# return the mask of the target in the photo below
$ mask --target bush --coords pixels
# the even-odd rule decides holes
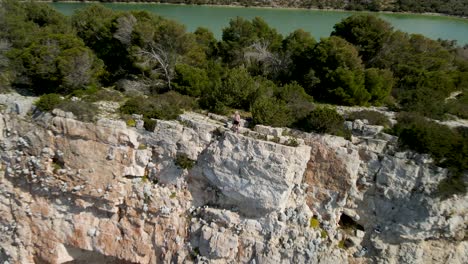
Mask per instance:
[[[328,237],[328,232],[327,231],[322,229],[321,232],[321,238],[324,239]]]
[[[428,153],[433,157],[437,165],[448,168],[450,172],[449,178],[441,182],[439,188],[439,193],[444,196],[456,193],[466,193],[466,183],[462,180],[462,176],[468,169],[468,129],[464,128],[452,129],[448,127],[426,119],[414,113],[400,113],[398,117],[398,124],[394,127],[393,131],[399,138],[400,144],[403,146],[421,153]]]
[[[126,125],[129,127],[135,127],[136,125],[136,121],[133,119],[131,118],[126,120]]]
[[[454,194],[459,193],[465,193],[466,191],[466,184],[460,176],[456,175],[457,176],[450,177],[443,180],[439,183],[438,188],[438,194],[444,198],[449,197]]]
[[[89,102],[81,101],[74,101],[66,100],[59,104],[57,107],[67,112],[72,112],[78,120],[80,120],[84,122],[92,122],[97,114],[98,114],[98,107],[93,104]]]
[[[301,119],[305,117],[314,109],[314,105],[312,104],[313,100],[312,96],[308,95],[300,85],[294,82],[280,87],[278,87],[275,93],[278,99],[283,100],[286,104],[287,108],[290,113],[291,119],[290,123],[294,123],[297,120]]]
[[[394,130],[400,141],[401,145],[421,153],[427,153],[431,154],[438,164],[442,163],[446,157],[450,156],[455,144],[456,144],[458,136],[455,132],[448,127],[428,120],[416,114],[408,113],[400,113],[397,118],[398,122]]]
[[[163,119],[168,120],[175,119],[181,114],[183,109],[188,110],[194,109],[196,105],[193,99],[187,96],[181,95],[176,92],[169,92],[161,95],[146,97],[140,96],[129,99],[120,109],[122,114],[141,114],[144,118],[149,119],[153,118],[156,119]]]
[[[464,91],[462,95],[458,96],[458,98],[456,99],[449,100],[446,104],[446,108],[448,113],[460,117],[458,118],[468,119],[468,90]]]
[[[252,115],[254,124],[260,124],[272,126],[281,127],[287,126],[291,124],[292,117],[290,116],[289,111],[284,101],[277,99],[273,97],[259,97],[253,104],[251,108]]]
[[[156,126],[157,122],[156,120],[148,118],[144,118],[144,126],[145,130],[152,132],[153,132]]]
[[[207,74],[205,70],[194,67],[184,64],[180,64],[175,66],[176,77],[173,82],[175,90],[183,94],[196,97],[200,96],[203,90],[204,90],[211,85]]]
[[[343,240],[340,240],[338,244],[338,248],[342,249],[346,249],[345,242],[344,238]]]
[[[315,217],[315,216],[311,218],[310,221],[310,227],[315,229],[319,228],[320,224],[319,220]]]
[[[22,82],[22,80],[29,80],[24,84],[36,94],[41,94],[54,92],[57,93],[68,94],[75,90],[80,89],[92,84],[96,84],[99,76],[102,74],[104,66],[101,60],[97,58],[93,51],[83,43],[81,39],[75,35],[71,34],[61,34],[45,33],[33,39],[33,42],[28,46],[22,49],[12,49],[10,57],[18,69],[22,71],[18,72],[16,82]]]
[[[185,169],[190,169],[195,165],[196,161],[190,159],[186,154],[182,153],[180,154],[178,154],[175,160],[175,164],[180,168]]]
[[[105,89],[101,89],[89,94],[85,96],[84,96],[83,100],[90,102],[105,101],[110,101],[117,102],[122,100],[123,96],[118,91]]]
[[[36,107],[40,110],[46,112],[46,111],[50,111],[57,107],[63,100],[60,95],[52,93],[53,94],[46,94],[41,96],[38,101],[35,102]]]
[[[293,147],[295,147],[299,146],[299,143],[296,138],[292,137],[288,139],[285,143],[285,145]]]
[[[254,98],[252,97],[255,93],[257,88],[258,80],[255,80],[248,72],[245,68],[235,68],[230,70],[227,77],[223,81],[223,85],[220,87],[219,100],[227,106],[239,109],[249,110]]]
[[[332,108],[326,107],[318,107],[313,111],[297,125],[301,128],[307,132],[311,132],[324,133],[332,134],[340,136],[345,136],[344,124],[344,118]]]
[[[364,119],[368,120],[369,124],[374,125],[378,125],[383,126],[387,128],[391,126],[391,123],[389,119],[383,114],[379,112],[370,110],[361,110],[363,111],[353,112],[348,115],[346,119],[349,120],[353,121],[359,119],[363,120]]]

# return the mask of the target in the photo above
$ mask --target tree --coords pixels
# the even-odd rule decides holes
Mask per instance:
[[[452,54],[442,46],[440,42],[432,40],[421,35],[409,35],[400,31],[397,31],[392,34],[389,37],[375,57],[371,66],[383,69],[390,69],[397,78],[402,78],[416,76],[425,71],[447,71],[452,69],[453,67],[454,54]]]
[[[370,68],[365,70],[365,86],[366,90],[370,93],[371,97],[369,101],[375,105],[380,105],[384,103],[385,99],[389,96],[393,86],[394,82],[393,74],[390,70],[384,69]]]
[[[11,58],[15,60],[15,65],[19,74],[16,79],[29,87],[38,94],[55,92],[68,93],[74,90],[83,88],[96,82],[103,69],[103,64],[93,53],[80,39],[75,36],[67,34],[49,34],[39,38],[26,48],[13,50],[10,54]]]
[[[301,29],[298,29],[291,33],[283,40],[282,45],[282,51],[284,59],[284,65],[282,73],[279,79],[284,83],[286,83],[295,80],[301,80],[308,72],[310,68],[309,64],[311,51],[316,43],[315,39],[311,35],[310,33],[305,31]]]
[[[44,34],[55,33],[71,33],[71,28],[69,24],[69,20],[63,15],[50,6],[41,3],[33,2],[22,2],[9,0],[5,0],[0,3],[0,39],[5,39],[9,41],[15,49],[29,46],[34,39]]]
[[[252,105],[250,110],[252,114],[253,122],[255,124],[261,124],[270,126],[281,127],[289,126],[291,123],[291,116],[286,104],[283,100],[278,99],[274,97],[262,96],[257,99]]]
[[[236,19],[232,19],[229,24],[229,27],[223,29],[222,41],[220,45],[220,50],[223,61],[235,66],[241,65],[244,61],[244,57],[245,49],[252,46],[255,43],[262,43],[270,51],[274,52],[279,50],[281,46],[282,36],[277,33],[275,29],[269,27],[267,23],[262,19],[256,16],[251,22],[242,18],[238,17]]]
[[[389,23],[373,15],[353,15],[343,20],[334,26],[334,30],[330,35],[340,37],[355,45],[358,50],[360,55],[365,63],[371,62],[375,55],[379,52],[389,36],[392,32],[392,28]]]
[[[211,31],[209,29],[202,27],[198,27],[195,31],[194,33],[196,41],[203,49],[207,57],[210,58],[216,56],[218,53],[218,42]]]
[[[310,33],[305,31],[301,29],[297,29],[289,34],[283,41],[282,44],[284,52],[290,54],[293,58],[298,57],[304,54],[304,52],[311,48],[313,48],[317,41],[312,37]]]
[[[110,9],[98,4],[92,4],[86,8],[76,11],[71,18],[73,27],[76,31],[78,36],[86,43],[86,45],[97,51],[98,55],[100,56],[104,55],[105,45],[104,40],[110,40],[113,38],[112,29],[112,20],[116,18],[116,14]]]
[[[164,47],[158,44],[150,43],[146,49],[140,49],[136,52],[136,56],[138,57],[141,62],[139,63],[140,67],[149,71],[154,75],[157,74],[162,74],[166,80],[168,89],[171,90],[172,88],[171,82],[174,76],[174,67],[176,63],[177,59],[177,55],[171,52]]]
[[[0,39],[0,93],[3,93],[8,91],[10,87],[13,73],[10,69],[10,61],[7,55],[7,54],[11,49],[11,45],[9,41]]]
[[[174,80],[174,84],[175,90],[179,92],[190,96],[197,97],[201,95],[203,91],[211,87],[210,81],[207,74],[205,70],[184,64],[177,64],[175,70],[176,76]]]
[[[73,27],[76,31],[76,33],[84,42],[87,46],[91,48],[100,59],[103,60],[106,66],[107,73],[105,81],[109,84],[124,77],[130,72],[134,71],[133,63],[129,54],[128,49],[130,42],[130,30],[134,31],[134,17],[130,14],[119,14],[101,5],[95,4],[90,5],[90,6],[75,12],[71,18]]]
[[[344,124],[344,119],[341,115],[337,113],[335,109],[326,107],[318,107],[311,112],[308,116],[301,121],[300,126],[303,129],[308,132],[312,132],[332,134],[337,135],[344,136],[344,129],[343,122]]]
[[[172,80],[175,75],[175,64],[185,64],[200,67],[205,66],[206,62],[206,56],[202,47],[196,41],[195,34],[187,33],[184,26],[176,22],[160,18],[143,12],[135,13],[138,22],[134,27],[132,46],[129,51],[133,56],[134,63],[140,69],[141,73],[152,80],[157,80],[158,88],[164,88],[160,91],[172,90]],[[161,78],[164,80],[162,83]]]
[[[276,79],[284,69],[288,68],[289,61],[281,54],[272,52],[268,50],[269,43],[263,42],[255,42],[245,50],[244,57],[246,64],[248,67],[249,71],[255,75],[261,75],[272,79]]]
[[[314,107],[312,103],[314,99],[304,91],[304,88],[294,81],[293,83],[288,84],[278,88],[276,91],[276,97],[280,100],[285,102],[288,112],[291,113],[291,124],[305,117],[312,111]]]
[[[228,106],[239,109],[249,110],[250,106],[253,101],[253,95],[255,94],[257,87],[255,79],[251,77],[247,70],[242,67],[232,69],[224,80],[223,79],[223,84],[220,88],[220,98],[223,103]]]
[[[125,14],[125,15],[118,17],[115,21],[115,25],[117,29],[115,31],[113,35],[113,37],[117,39],[124,45],[128,47],[131,45],[133,39],[132,34],[134,30],[134,27],[137,23],[138,22],[136,18],[131,14]]]
[[[317,87],[309,87],[308,93],[318,99],[337,104],[356,105],[362,105],[367,103],[371,96],[364,86],[364,67],[356,49],[348,42],[341,38],[332,36],[332,37],[321,40],[312,51],[312,58],[311,65],[313,65],[314,75],[320,77],[320,82]]]

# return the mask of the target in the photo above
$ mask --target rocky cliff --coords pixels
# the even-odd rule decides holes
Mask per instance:
[[[382,132],[382,127],[367,125],[361,120],[347,123],[354,135],[350,141],[338,137],[306,133],[285,129],[260,126],[234,133],[226,129],[222,117],[188,113],[181,115],[177,121],[158,121],[153,132],[126,126],[125,121],[101,119],[95,123],[85,123],[75,120],[72,115],[56,110],[52,114],[31,112],[33,98],[2,95],[0,121],[0,262],[10,263],[468,263],[467,223],[468,196],[456,196],[443,200],[435,195],[436,186],[446,175],[446,170],[435,166],[427,155],[398,151],[396,138]]]

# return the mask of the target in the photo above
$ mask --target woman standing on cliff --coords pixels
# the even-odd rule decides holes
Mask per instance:
[[[240,125],[240,115],[238,111],[235,111],[235,113],[233,117],[233,130],[237,132],[235,133],[238,133]]]

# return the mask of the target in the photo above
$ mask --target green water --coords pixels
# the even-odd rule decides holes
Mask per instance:
[[[264,18],[271,26],[275,28],[284,35],[288,34],[296,29],[301,28],[312,33],[316,39],[329,36],[335,24],[344,18],[358,12],[325,11],[311,10],[287,9],[259,8],[204,6],[180,5],[154,4],[126,4],[110,3],[104,5],[114,10],[128,11],[129,10],[145,10],[180,22],[186,25],[189,31],[194,31],[197,27],[202,26],[208,28],[212,31],[219,40],[222,34],[222,29],[227,26],[230,19],[238,16],[250,19],[256,16]],[[457,40],[458,44],[463,45],[468,44],[468,19],[448,17],[424,15],[404,14],[378,14],[378,16],[392,24],[394,28],[410,33],[418,33],[434,39],[440,38],[444,39]],[[76,10],[84,7],[90,4],[84,3],[51,3],[51,5],[61,12],[67,15],[71,15]]]

